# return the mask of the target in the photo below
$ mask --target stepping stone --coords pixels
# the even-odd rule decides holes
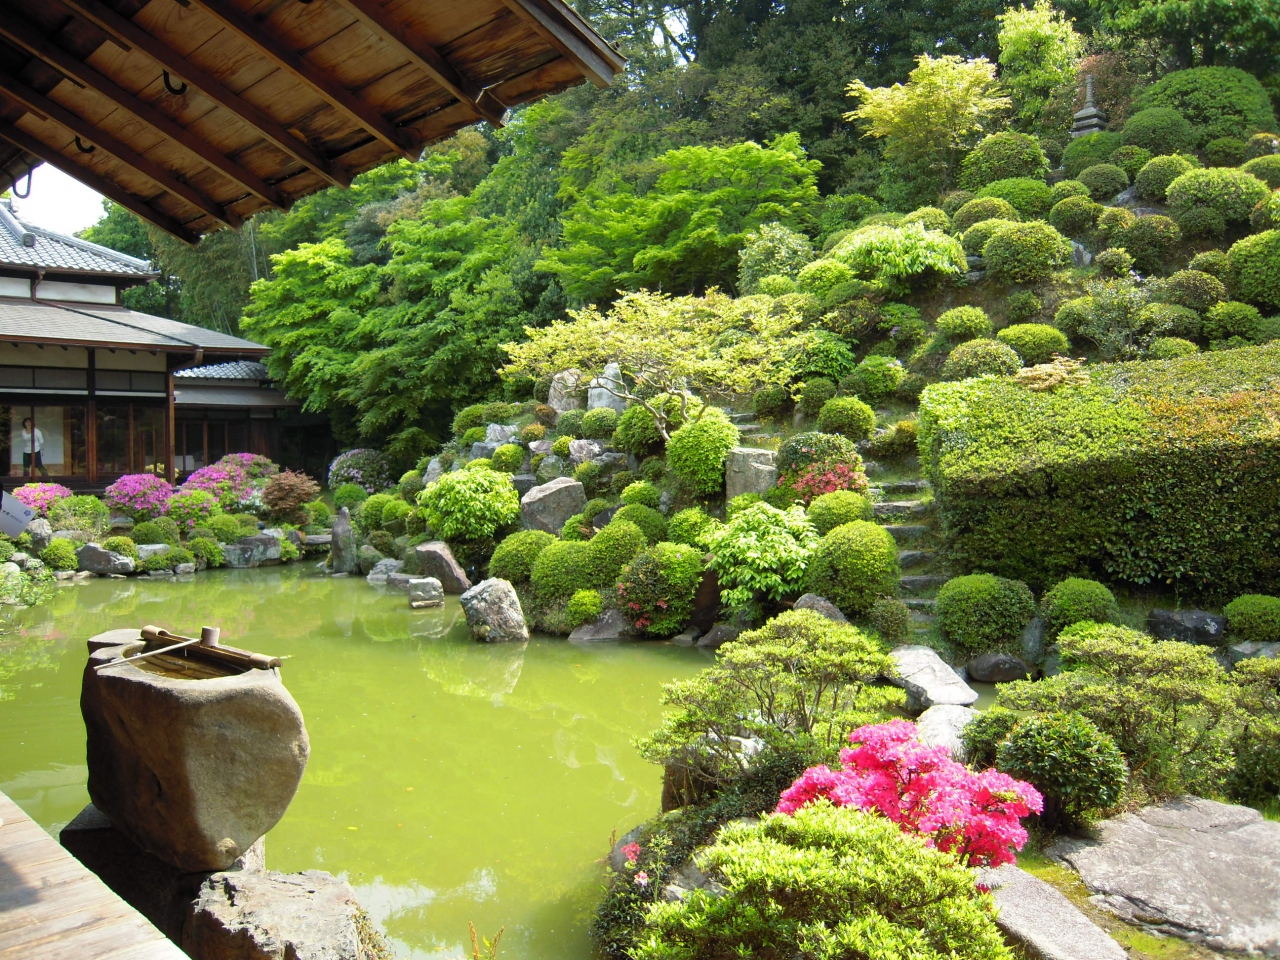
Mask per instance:
[[[890,533],[898,544],[910,543],[925,537],[932,531],[928,525],[913,525],[885,524],[884,529]]]
[[[919,611],[931,613],[934,609],[935,605],[935,600],[931,598],[908,598],[903,600],[904,605],[911,611]]]
[[[976,711],[968,707],[948,704],[940,704],[925,710],[916,721],[918,740],[928,746],[946,746],[953,759],[964,763],[965,753],[962,738],[964,728],[978,715]]]
[[[915,479],[885,482],[882,487],[885,494],[901,494],[928,491],[931,486],[927,479]]]
[[[737,425],[740,435],[747,436],[760,434],[764,429],[759,423],[745,423]]]
[[[923,501],[907,500],[909,501],[888,501],[878,502],[873,505],[875,516],[884,516],[903,515],[922,516],[927,514],[931,511],[932,505]]]
[[[754,414],[750,413],[740,412],[738,413],[729,413],[729,419],[735,423],[742,423],[749,422],[754,420]]]
[[[1046,960],[1125,960],[1127,952],[1104,931],[1091,921],[1053,886],[1011,864],[979,870],[978,882],[989,888],[998,909],[996,924],[1009,939],[1026,948],[1028,955]]]
[[[932,550],[904,550],[899,553],[898,559],[900,568],[905,569],[912,569],[924,566],[936,559],[936,552]]]
[[[948,581],[948,577],[937,575],[920,575],[918,576],[905,576],[900,578],[899,583],[900,590],[908,594],[918,595],[936,590]]]
[[[907,711],[919,714],[937,705],[971,706],[979,697],[932,648],[922,645],[907,645],[893,649],[890,654],[899,672],[899,677],[887,678],[889,682],[904,689],[907,694]]]
[[[1093,901],[1132,922],[1140,922],[1168,934],[1204,944],[1214,950],[1278,956],[1280,948],[1280,823],[1267,821],[1255,809],[1184,796],[1097,824],[1095,839],[1064,838],[1049,849],[1050,856],[1067,861],[1096,895]]]

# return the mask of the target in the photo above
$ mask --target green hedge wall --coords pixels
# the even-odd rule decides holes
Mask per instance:
[[[1103,580],[1172,584],[1192,596],[1218,601],[1247,592],[1276,593],[1280,578],[1280,342],[1267,345],[1170,359],[1090,367],[1085,381],[1035,393],[1011,379],[936,384],[924,391],[920,414],[920,453],[935,488],[942,530],[953,561],[965,570],[989,572],[1044,587],[1070,575],[1093,575]]]

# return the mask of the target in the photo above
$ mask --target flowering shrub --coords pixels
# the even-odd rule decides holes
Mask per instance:
[[[702,553],[693,547],[671,543],[660,543],[641,552],[623,569],[617,585],[619,607],[636,628],[650,635],[662,637],[671,636],[683,628],[693,613],[693,600],[703,573]]]
[[[225,455],[213,465],[239,470],[250,479],[264,479],[275,475],[280,472],[279,466],[265,456],[249,453],[234,453]]]
[[[1043,809],[1042,796],[1029,784],[990,769],[976,774],[952,759],[946,746],[928,747],[918,741],[916,725],[903,719],[854,729],[849,738],[852,747],[841,751],[841,768],[833,771],[824,765],[810,768],[781,796],[776,812],[790,814],[822,797],[838,807],[849,806],[885,817],[898,825],[902,832],[921,836],[929,846],[954,854],[969,866],[995,866],[1016,861],[1014,851],[1021,849],[1028,837],[1020,818]]]
[[[779,486],[800,494],[807,503],[818,495],[846,489],[864,493],[868,486],[861,459],[853,443],[845,437],[833,434],[810,432],[796,435],[781,446],[778,457]]]
[[[135,474],[122,477],[106,489],[104,498],[109,507],[128,516],[136,522],[153,518],[167,513],[169,499],[173,496],[174,488],[168,481],[152,474]]]
[[[73,495],[73,491],[63,485],[55,483],[28,483],[17,488],[12,493],[20,502],[35,510],[39,516],[47,516],[49,508],[58,501]]]
[[[515,521],[520,515],[519,496],[508,475],[487,469],[477,469],[448,473],[424,489],[418,496],[418,503],[425,508],[428,521],[435,532],[447,540],[474,540],[494,536],[499,529]]]
[[[48,509],[48,518],[54,530],[68,530],[84,532],[92,538],[100,537],[110,528],[110,512],[106,505],[96,497],[89,495],[73,495],[55,500]]]
[[[391,478],[389,467],[384,457],[377,451],[366,448],[357,448],[339,454],[332,462],[329,469],[328,486],[332,489],[342,484],[349,483],[357,484],[369,492],[375,492],[390,486]]]
[[[709,566],[716,571],[722,588],[721,600],[734,609],[748,607],[759,593],[774,601],[798,590],[802,583],[808,558],[818,540],[816,532],[800,507],[793,507],[785,511],[760,503],[740,512],[723,527],[708,536],[713,556]]]
[[[243,470],[237,465],[218,462],[199,469],[191,474],[182,485],[181,492],[203,491],[211,495],[221,509],[227,512],[238,512],[250,497],[250,490],[253,482]]]
[[[182,490],[172,496],[169,502],[168,516],[177,524],[183,533],[189,533],[195,526],[202,525],[218,512],[218,503],[210,492],[200,490]]]

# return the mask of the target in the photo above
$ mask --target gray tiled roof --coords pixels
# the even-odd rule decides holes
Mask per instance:
[[[145,278],[159,276],[148,261],[138,259],[90,242],[31,225],[23,221],[4,204],[0,204],[0,266],[43,268],[48,270]]]
[[[252,361],[234,361],[230,362],[183,369],[174,372],[174,377],[228,380],[269,380],[270,376],[264,364]]]
[[[87,346],[153,349],[188,353],[199,347],[215,353],[262,355],[268,348],[247,340],[199,327],[132,311],[122,306],[82,303],[67,303],[19,298],[0,297],[0,340],[10,339],[37,342],[82,343]]]
[[[174,399],[177,405],[187,407],[279,408],[298,407],[297,401],[290,400],[277,390],[269,388],[230,386],[187,386],[180,382],[175,385]]]

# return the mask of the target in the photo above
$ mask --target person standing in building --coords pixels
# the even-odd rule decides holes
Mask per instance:
[[[32,418],[24,418],[22,422],[23,452],[23,475],[33,475],[32,470],[33,465],[46,478],[50,476],[42,461],[42,450],[44,439],[42,432],[34,426]]]

